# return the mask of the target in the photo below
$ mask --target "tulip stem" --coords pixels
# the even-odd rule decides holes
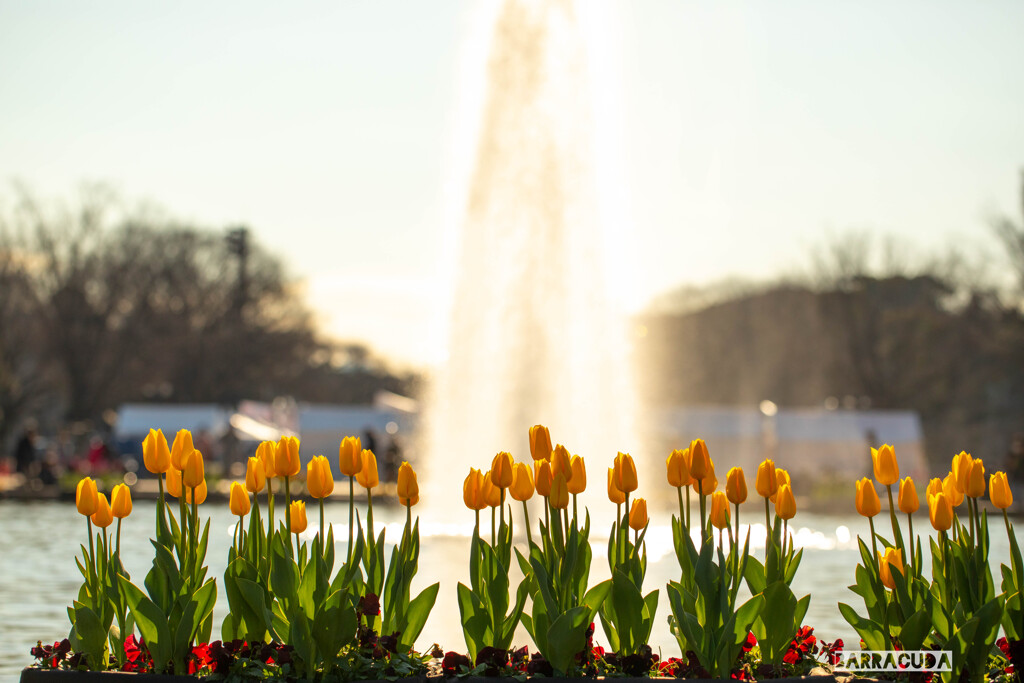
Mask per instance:
[[[915,543],[913,530],[912,515],[907,512],[908,522],[910,567],[916,572],[916,569],[914,559],[914,551]]]
[[[291,520],[291,512],[290,489],[290,477],[286,476],[284,477],[286,504],[286,523],[287,529],[286,533],[292,531]],[[289,554],[292,554],[292,549],[289,541]],[[297,534],[295,538],[298,538]]]
[[[545,497],[544,506],[545,522],[545,526],[550,535],[550,526],[551,524],[550,519],[549,506]]]
[[[690,499],[690,487],[686,486],[685,501],[686,520],[685,525],[688,536],[689,535],[690,527],[692,521],[690,507],[691,502]]]
[[[354,475],[350,475],[350,486],[349,505],[350,509],[348,529],[348,551],[347,555],[348,559],[348,563],[351,563],[353,550],[354,526]]]
[[[412,507],[411,498],[410,501],[407,505],[407,515],[406,526],[405,531],[403,535],[403,543],[406,538],[411,537],[411,505]]]
[[[573,512],[572,513],[573,526],[576,527],[577,525],[577,494],[574,493],[572,497]]]
[[[163,483],[164,473],[157,473],[159,494],[157,508],[157,538],[162,540],[161,536],[161,520],[166,526],[165,509],[165,496]]]
[[[122,519],[118,518],[117,524],[116,539],[116,552],[119,558],[120,548],[120,541],[121,525]]]
[[[735,503],[735,526],[736,530],[735,535],[735,542],[738,544],[740,536],[739,535],[740,531],[739,526],[739,503]],[[737,548],[736,554],[734,575],[738,575],[739,571],[739,552]],[[730,541],[732,545],[733,540],[730,535]],[[749,529],[748,531],[748,537],[749,535]]]
[[[897,540],[900,535],[898,529],[898,521],[896,516],[893,496],[892,491],[892,484],[887,484],[886,486],[889,504],[890,520],[893,531],[893,543],[897,545]]]
[[[708,535],[706,515],[706,497],[703,491],[703,480],[698,480],[698,484],[700,495],[699,503],[700,505],[701,529],[701,535],[702,545],[712,539]]]
[[[569,523],[569,516],[567,508],[562,511],[563,517],[566,537],[568,537]]]
[[[773,531],[772,525],[770,519],[770,498],[766,496],[765,499],[766,538],[766,559],[767,555],[768,544],[774,542]]]
[[[522,501],[524,512],[524,516],[526,529],[529,543],[532,548],[533,543],[532,534],[527,502],[525,500]],[[479,514],[477,511],[477,525],[479,525]]]
[[[680,514],[680,523],[686,528],[686,523],[684,509],[683,504],[682,487],[677,487],[677,495]]]
[[[322,554],[325,546],[324,521],[324,499],[320,497],[319,501],[320,521],[320,529],[319,534],[321,554]]]
[[[873,557],[875,561],[877,566],[878,559],[877,544],[875,531],[873,521],[873,517],[868,517],[870,531],[872,543]]]
[[[274,532],[274,494],[272,488],[272,477],[268,476],[267,475],[266,480],[268,495],[268,547],[268,558],[269,556],[269,550]]]
[[[367,524],[368,533],[371,539],[375,538],[374,534],[373,519],[372,492],[368,487],[367,492],[368,507]]]
[[[495,510],[492,506],[491,511],[491,543],[492,549],[496,544],[495,519]]]
[[[624,492],[625,507],[623,527],[626,531],[623,538],[623,542],[622,557],[625,558],[627,554],[628,535],[629,523],[629,518],[631,511],[629,497],[629,492]]]
[[[198,551],[198,527],[197,504],[197,500],[196,487],[191,487],[191,501],[192,505],[191,524],[193,528],[193,543],[191,557],[194,559]]]

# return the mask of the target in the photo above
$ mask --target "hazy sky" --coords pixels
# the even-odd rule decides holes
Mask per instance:
[[[417,362],[439,355],[427,331],[436,329],[458,209],[455,205],[473,109],[469,85],[483,60],[487,25],[478,4],[453,2],[221,3],[51,0],[35,3],[0,0],[0,181],[22,180],[44,197],[70,198],[82,180],[110,181],[128,201],[153,200],[175,215],[214,228],[243,222],[301,278],[325,328],[342,337],[367,339],[377,349]],[[830,232],[860,229],[899,235],[922,249],[960,239],[970,244],[988,241],[986,218],[996,212],[1018,215],[1019,168],[1024,167],[1024,47],[1024,2],[695,2],[647,0],[611,6],[591,46],[610,68],[602,82],[606,133],[614,142],[632,263],[625,303],[633,307],[679,282],[697,283],[730,275],[763,277],[807,266],[807,252]]]

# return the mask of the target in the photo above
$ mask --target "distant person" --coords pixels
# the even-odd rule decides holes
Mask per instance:
[[[1009,480],[1019,486],[1024,485],[1024,433],[1018,432],[1012,436],[1009,449],[1006,456],[1004,466]]]
[[[102,470],[108,465],[109,455],[109,449],[101,436],[98,433],[91,438],[87,458],[91,470]]]
[[[377,445],[375,433],[371,428],[367,427],[364,430],[361,440],[362,448],[373,452],[377,455]]]
[[[21,437],[16,444],[15,451],[16,471],[29,477],[35,461],[35,450],[36,432],[34,426],[31,425],[26,427]]]
[[[384,474],[383,481],[393,482],[397,481],[397,473],[401,460],[402,454],[402,450],[397,436],[393,436],[390,441],[384,453]]]

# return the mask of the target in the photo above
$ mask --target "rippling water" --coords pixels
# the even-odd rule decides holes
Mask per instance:
[[[66,610],[82,582],[73,557],[86,538],[84,521],[72,504],[55,502],[23,503],[0,501],[0,678],[15,681],[19,670],[33,661],[28,651],[38,640],[51,643],[66,636],[69,626]],[[813,595],[806,620],[826,641],[839,637],[856,643],[855,636],[835,607],[840,600],[859,606],[855,596],[845,588],[853,581],[853,568],[858,562],[856,535],[867,536],[867,523],[859,516],[818,516],[800,513],[794,526],[798,546],[806,548],[795,586],[797,593]],[[465,650],[455,592],[456,582],[468,582],[468,548],[472,525],[440,525],[421,522],[422,545],[420,571],[413,587],[416,591],[435,581],[442,582],[438,600],[417,646],[422,650],[436,641],[446,649]],[[154,504],[137,501],[133,515],[125,521],[122,530],[122,552],[127,569],[139,584],[151,565]],[[649,568],[645,586],[649,591],[678,576],[669,527],[652,525],[648,533]],[[225,506],[207,505],[201,511],[211,516],[211,537],[207,559],[212,577],[221,577],[224,571],[234,520]],[[668,600],[662,593],[651,645],[668,657],[680,654],[667,626]],[[606,536],[593,531],[592,583],[607,578]],[[994,566],[1008,561],[1008,544],[1001,524],[993,519],[991,559]],[[336,539],[347,539],[347,504],[329,504],[327,518],[335,526]],[[404,517],[401,510],[375,509],[378,523],[388,523],[388,538],[398,538]],[[215,608],[215,637],[229,605],[221,593]],[[763,547],[763,527],[754,526],[751,545]],[[528,636],[521,628],[515,643],[528,644]],[[315,526],[315,510],[310,511],[311,531]],[[918,522],[927,526],[926,517],[918,515]]]

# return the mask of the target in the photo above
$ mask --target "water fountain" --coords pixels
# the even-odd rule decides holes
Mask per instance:
[[[501,5],[494,22],[476,145],[464,208],[447,361],[439,375],[428,422],[428,465],[424,470],[428,500],[445,501],[470,466],[484,467],[498,450],[509,450],[517,460],[529,460],[527,429],[536,422],[550,426],[553,441],[565,444],[571,452],[592,457],[593,467],[629,447],[631,400],[623,322],[609,295],[609,286],[628,274],[608,271],[605,222],[601,214],[595,168],[594,121],[588,71],[588,42],[577,4],[566,0],[508,0]],[[592,488],[603,489],[603,471],[591,471]]]

